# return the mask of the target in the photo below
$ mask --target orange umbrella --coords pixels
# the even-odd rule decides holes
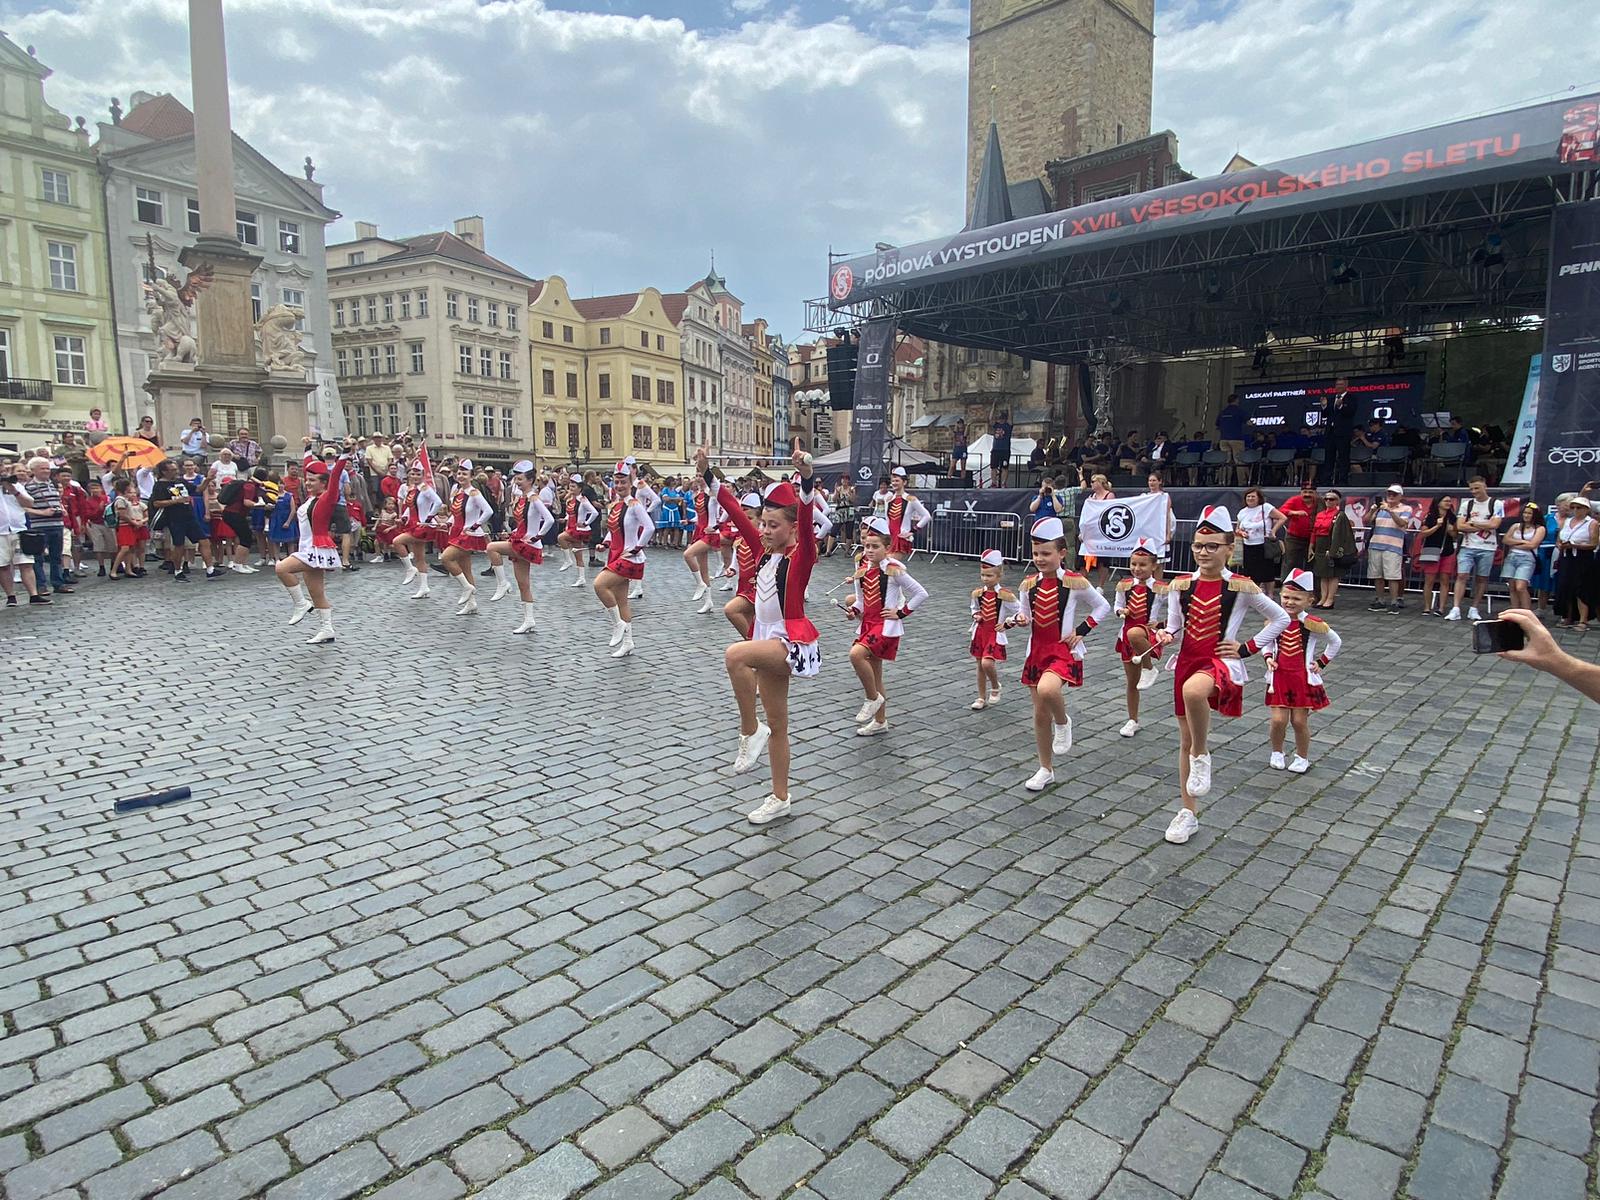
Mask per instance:
[[[154,467],[168,457],[161,447],[142,438],[125,436],[111,436],[103,439],[87,450],[87,459],[103,466],[116,466],[127,455],[124,466],[128,469]]]

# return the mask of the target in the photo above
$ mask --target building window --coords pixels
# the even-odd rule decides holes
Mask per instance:
[[[399,296],[400,317],[403,321],[411,318],[411,296],[409,292],[402,292]]]
[[[545,448],[556,448],[556,423],[552,420],[545,420],[542,426],[542,443]]]
[[[417,294],[417,313],[419,318],[426,318],[429,314],[428,293],[420,290]]]
[[[366,314],[366,321],[370,324],[376,324],[378,319],[377,312],[377,302],[376,297],[370,296],[365,298]]]
[[[541,371],[542,387],[542,394],[549,396],[554,396],[555,392],[555,373],[553,369],[545,369]]]
[[[500,324],[500,307],[498,303],[491,301],[487,303],[487,322],[490,327],[494,328],[498,328]]]
[[[656,350],[659,352],[664,352],[664,336],[658,334],[656,337]]]
[[[574,340],[574,334],[573,327],[569,325],[564,325],[562,332],[562,340],[566,343],[572,343]]]
[[[66,205],[72,204],[70,177],[67,173],[49,169],[42,169],[42,199],[48,202]]]
[[[569,449],[576,451],[579,444],[579,425],[575,422],[569,422],[567,426],[567,442]]]
[[[609,373],[602,373],[598,375],[598,395],[600,399],[608,399],[611,395],[611,382]]]
[[[367,348],[368,368],[370,376],[377,377],[380,373],[379,365],[380,353],[379,346],[374,345]]]
[[[333,325],[336,327],[344,327],[344,310],[342,301],[334,301],[332,307]]]
[[[368,434],[368,425],[367,412],[365,406],[360,405],[356,405],[354,409],[356,418],[356,423],[357,427],[356,432],[359,437],[366,437]]]
[[[364,251],[353,251],[348,254],[347,265],[351,266],[364,264],[365,256]]]
[[[457,293],[451,292],[447,292],[446,297],[446,313],[447,319],[457,319],[459,314],[459,297]]]
[[[384,348],[385,374],[393,375],[398,373],[397,358],[397,346],[393,344],[386,344]]]
[[[670,380],[657,379],[657,399],[659,403],[670,404],[675,403],[675,382]]]
[[[395,436],[400,432],[399,427],[399,405],[394,403],[387,404],[387,411],[388,431],[391,436]]]
[[[578,398],[578,378],[577,373],[568,371],[565,375],[566,398],[574,398]]]
[[[482,420],[483,436],[487,439],[495,437],[495,429],[496,407],[491,405],[485,405],[482,410]]]
[[[70,291],[78,291],[76,255],[76,247],[68,243],[49,241],[47,245],[49,264],[50,287],[55,290]]]
[[[515,436],[514,411],[510,407],[502,409],[502,437],[507,440],[513,440]]]
[[[658,431],[658,446],[660,450],[665,451],[675,452],[676,448],[675,428],[663,428]]]
[[[238,240],[245,245],[254,246],[259,245],[259,221],[256,213],[236,209],[236,235]]]
[[[349,324],[352,326],[359,326],[361,322],[360,311],[360,303],[359,299],[354,299],[349,302]]]
[[[164,207],[162,193],[158,190],[141,187],[136,187],[136,218],[139,222],[156,225],[164,225]]]
[[[425,436],[428,432],[427,409],[426,401],[416,400],[413,404],[413,431],[419,438]]]
[[[476,437],[476,417],[474,405],[464,404],[461,409],[461,418],[462,436],[467,437]]]
[[[609,327],[602,327],[599,332],[599,343],[602,345],[609,345],[611,341],[611,331]]]
[[[352,351],[352,362],[353,376],[358,379],[364,377],[365,373],[363,356],[360,348],[358,347]]]
[[[385,323],[392,323],[394,320],[394,298],[392,294],[385,294],[382,299],[383,319]]]
[[[552,321],[543,321],[541,324],[541,336],[545,339],[550,340],[554,340],[554,326]]]
[[[55,382],[61,384],[87,386],[87,370],[86,342],[84,337],[73,335],[53,335],[55,370]]]
[[[650,379],[646,376],[634,375],[631,378],[631,398],[635,401],[649,401],[651,397]]]
[[[601,449],[606,450],[613,448],[612,427],[610,423],[601,423],[600,427]]]
[[[462,343],[458,348],[458,369],[460,374],[469,375],[473,374],[473,354],[472,347]]]
[[[280,219],[278,223],[279,239],[279,248],[282,253],[297,255],[301,254],[301,232],[299,223]]]
[[[10,339],[10,330],[0,328],[0,379],[6,379],[11,377]]]
[[[474,296],[469,296],[467,302],[467,318],[470,322],[477,323],[480,321],[480,307],[478,298]]]
[[[512,354],[508,351],[500,351],[499,356],[499,379],[507,381],[512,380]]]
[[[186,208],[187,228],[189,233],[197,235],[200,231],[200,211],[198,199],[190,196],[186,201]]]
[[[336,364],[336,376],[344,379],[347,375],[347,363],[348,359],[347,352],[343,349],[339,349],[335,351]]]
[[[640,334],[640,340],[641,348],[648,349],[650,344],[650,340],[648,332],[642,330]]]
[[[253,322],[259,324],[262,316],[262,285],[253,281],[250,285],[250,297]]]
[[[479,353],[480,375],[484,378],[491,378],[493,374],[493,353],[490,349],[482,348]]]
[[[632,447],[636,450],[642,449],[647,450],[652,448],[652,430],[649,426],[633,425],[632,430]]]
[[[282,302],[293,308],[300,314],[297,319],[295,328],[300,331],[304,331],[305,296],[302,290],[285,287],[280,289]]]
[[[410,358],[410,372],[414,374],[421,374],[424,370],[424,359],[423,342],[409,342],[408,347]]]
[[[506,305],[506,326],[508,330],[515,332],[519,330],[519,310],[517,305]]]

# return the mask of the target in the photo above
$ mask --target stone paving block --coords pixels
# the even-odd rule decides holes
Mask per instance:
[[[378,1135],[378,1146],[400,1167],[412,1165],[464,1138],[474,1130],[493,1123],[518,1109],[518,1105],[506,1091],[494,1083],[487,1083],[429,1107],[426,1111],[390,1127]]]
[[[799,1135],[830,1153],[842,1146],[859,1127],[888,1106],[895,1094],[882,1084],[859,1072],[853,1072],[843,1077],[804,1105],[793,1118],[793,1127]]]
[[[1145,1125],[1165,1103],[1172,1089],[1130,1067],[1117,1066],[1102,1079],[1073,1113],[1076,1120],[1126,1145],[1132,1145],[1140,1136]]]
[[[149,1110],[153,1104],[147,1091],[137,1084],[129,1084],[57,1113],[36,1123],[34,1129],[45,1152],[49,1153],[100,1132],[111,1129]]]
[[[1320,1146],[1339,1109],[1344,1088],[1287,1066],[1280,1072],[1257,1106],[1254,1116],[1258,1124],[1307,1149],[1316,1149]]]
[[[741,1076],[750,1076],[763,1065],[785,1052],[800,1039],[793,1031],[771,1019],[762,1019],[721,1044],[713,1053],[713,1057]]]
[[[82,1188],[89,1200],[126,1200],[158,1194],[169,1186],[190,1176],[218,1161],[222,1156],[221,1148],[210,1134],[197,1130],[176,1140],[147,1151],[85,1181]]]
[[[4,1180],[8,1200],[34,1200],[53,1195],[119,1163],[124,1156],[111,1134],[102,1133],[61,1150],[46,1154],[7,1173]]]
[[[1306,1152],[1293,1144],[1253,1125],[1246,1124],[1237,1129],[1228,1141],[1227,1148],[1220,1162],[1220,1169],[1228,1175],[1249,1185],[1261,1194],[1281,1199],[1292,1195],[1307,1158]]]
[[[1329,1143],[1324,1163],[1315,1180],[1317,1186],[1336,1200],[1365,1200],[1369,1197],[1393,1195],[1398,1187],[1404,1158],[1346,1137],[1335,1136]]]
[[[1210,1038],[1220,1034],[1232,1019],[1234,1010],[1232,1003],[1220,996],[1193,987],[1180,993],[1166,1006],[1165,1014],[1166,1020],[1193,1030],[1205,1037]]]
[[[725,1109],[750,1128],[760,1131],[771,1130],[786,1120],[823,1086],[821,1082],[788,1062],[779,1061],[765,1070],[760,1076],[727,1099],[724,1105]]]
[[[286,1140],[292,1155],[302,1163],[311,1163],[341,1148],[390,1126],[407,1115],[407,1108],[400,1098],[388,1090],[367,1093],[338,1107],[315,1117],[288,1131]]]
[[[526,1152],[517,1140],[504,1130],[491,1129],[473,1137],[454,1150],[451,1155],[451,1162],[455,1169],[470,1185],[477,1186],[493,1180],[521,1163],[526,1156]]]
[[[742,1157],[735,1170],[736,1179],[758,1200],[777,1200],[824,1162],[823,1154],[803,1139],[787,1134],[777,1134],[762,1141]]]
[[[1125,1167],[1179,1195],[1186,1195],[1196,1187],[1206,1167],[1225,1142],[1224,1134],[1170,1107],[1159,1112],[1125,1159]]]
[[[1408,1182],[1408,1191],[1417,1200],[1488,1200],[1499,1163],[1499,1155],[1491,1148],[1436,1125],[1430,1125],[1424,1136],[1419,1157]]]
[[[1409,1156],[1423,1121],[1427,1104],[1425,1098],[1368,1074],[1356,1090],[1347,1120],[1349,1133],[1396,1153]]]
[[[897,1103],[871,1126],[872,1138],[902,1161],[915,1165],[951,1134],[963,1120],[963,1112],[949,1101],[927,1088],[920,1088]]]
[[[683,1194],[682,1187],[651,1163],[638,1163],[585,1193],[584,1200],[670,1200]]]
[[[1098,1195],[1122,1161],[1123,1149],[1114,1141],[1075,1121],[1067,1121],[1061,1125],[1022,1167],[1021,1178],[1059,1200],[1090,1200]]]
[[[905,1169],[868,1140],[856,1142],[813,1176],[810,1185],[815,1194],[830,1200],[883,1200],[905,1176]]]
[[[641,1108],[631,1105],[612,1114],[589,1128],[577,1139],[579,1146],[610,1171],[631,1161],[641,1153],[668,1136],[668,1130]]]
[[[1051,1058],[1045,1058],[999,1097],[999,1105],[1040,1127],[1052,1127],[1076,1101],[1088,1085],[1089,1080],[1087,1076]]]
[[[1517,1093],[1527,1048],[1513,1040],[1469,1026],[1463,1030],[1450,1056],[1450,1069],[1456,1073],[1478,1081],[1498,1091],[1511,1095]]]
[[[571,1088],[535,1105],[508,1125],[509,1131],[537,1153],[543,1152],[606,1114],[607,1107],[580,1088]]]
[[[266,1192],[266,1200],[340,1200],[357,1195],[390,1173],[390,1163],[372,1142],[363,1141],[351,1146],[305,1170],[296,1173]]]
[[[705,1115],[686,1126],[652,1153],[652,1160],[671,1177],[685,1185],[697,1184],[725,1164],[735,1160],[755,1138],[753,1132],[725,1112],[716,1111]]]
[[[277,1143],[268,1141],[231,1155],[216,1164],[183,1181],[170,1186],[160,1193],[162,1200],[251,1200],[262,1195],[270,1184],[288,1175],[294,1169],[289,1157]]]
[[[1571,1155],[1582,1157],[1589,1153],[1594,1141],[1593,1122],[1595,1104],[1592,1098],[1537,1078],[1526,1080],[1518,1098],[1513,1129],[1519,1137],[1531,1139]]]
[[[1518,1138],[1512,1141],[1509,1158],[1497,1195],[1505,1200],[1519,1200],[1524,1197],[1542,1200],[1579,1200],[1587,1194],[1592,1195],[1587,1186],[1589,1171],[1586,1163],[1580,1159],[1540,1144]]]
[[[466,1184],[443,1162],[435,1161],[423,1166],[373,1193],[370,1200],[453,1200],[466,1194]]]
[[[948,1151],[991,1179],[999,1179],[1023,1156],[1039,1135],[1038,1129],[1023,1119],[998,1107],[990,1106],[982,1109],[963,1124],[948,1145]]]
[[[583,1087],[609,1107],[618,1107],[632,1100],[673,1073],[671,1065],[664,1060],[645,1050],[635,1050],[583,1078]]]
[[[940,1154],[928,1163],[896,1194],[906,1200],[984,1200],[994,1191],[992,1182],[958,1159],[948,1154]]]
[[[707,1106],[731,1092],[740,1082],[735,1076],[711,1062],[701,1061],[684,1070],[646,1095],[643,1101],[645,1108],[670,1127],[680,1127]]]

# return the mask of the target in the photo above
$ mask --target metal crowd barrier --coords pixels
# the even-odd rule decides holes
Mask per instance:
[[[941,554],[976,559],[987,549],[1000,549],[1009,562],[1028,562],[1032,554],[1028,538],[1029,520],[1015,512],[978,509],[963,503],[939,506],[932,511],[933,523],[915,539],[918,547],[935,559]]]

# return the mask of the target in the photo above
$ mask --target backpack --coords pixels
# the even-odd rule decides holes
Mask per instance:
[[[106,526],[110,528],[116,528],[119,523],[115,506],[117,501],[113,500],[105,508],[103,514],[103,521]]]

